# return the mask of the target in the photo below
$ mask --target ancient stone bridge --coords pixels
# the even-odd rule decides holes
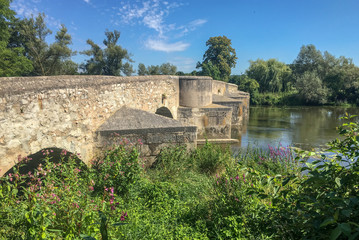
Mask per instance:
[[[0,78],[0,175],[7,171],[14,163],[19,155],[26,156],[47,148],[54,147],[80,154],[82,160],[87,163],[94,157],[96,151],[108,138],[109,134],[115,132],[126,137],[141,137],[144,141],[143,151],[150,155],[156,154],[160,148],[166,145],[175,143],[195,146],[197,138],[219,138],[230,139],[231,124],[240,125],[243,119],[248,113],[249,94],[238,91],[236,85],[215,81],[208,77],[150,76],[118,77],[110,76],[93,76],[82,75],[78,76],[20,77]],[[157,113],[168,113],[173,119],[152,114]]]

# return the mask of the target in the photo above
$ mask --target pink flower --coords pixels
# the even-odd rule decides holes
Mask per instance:
[[[127,216],[127,212],[122,212],[122,214],[120,218],[120,221],[125,221],[125,219],[128,215]]]

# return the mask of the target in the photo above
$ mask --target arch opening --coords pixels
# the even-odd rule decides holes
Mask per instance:
[[[170,118],[174,119],[173,118],[173,116],[170,110],[166,107],[161,107],[157,109],[155,113],[155,114]]]
[[[58,148],[52,147],[54,148],[45,148],[33,154],[31,154],[23,158],[18,159],[17,163],[6,172],[5,172],[3,176],[7,176],[14,173],[14,167],[20,175],[25,175],[29,173],[29,172],[34,173],[35,170],[42,164],[42,165],[46,164],[46,158],[49,159],[49,162],[57,164],[61,162],[69,162],[70,158],[74,160],[75,165],[80,169],[86,169],[87,167],[85,163],[75,154],[71,153],[64,149]]]

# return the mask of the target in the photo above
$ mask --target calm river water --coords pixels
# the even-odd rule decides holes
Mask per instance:
[[[344,122],[339,118],[344,116],[346,112],[353,115],[359,115],[359,108],[329,107],[287,107],[283,108],[269,107],[251,107],[249,119],[243,127],[240,134],[233,133],[232,137],[240,140],[240,144],[233,147],[235,148],[251,146],[255,146],[268,149],[268,144],[272,146],[278,146],[280,142],[284,147],[288,145],[306,150],[324,148],[326,143],[338,137],[336,127]]]

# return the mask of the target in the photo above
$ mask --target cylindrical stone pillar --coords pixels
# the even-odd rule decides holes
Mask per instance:
[[[184,76],[179,76],[179,88],[180,96],[179,105],[181,106],[197,108],[206,106],[212,104],[212,77]]]

